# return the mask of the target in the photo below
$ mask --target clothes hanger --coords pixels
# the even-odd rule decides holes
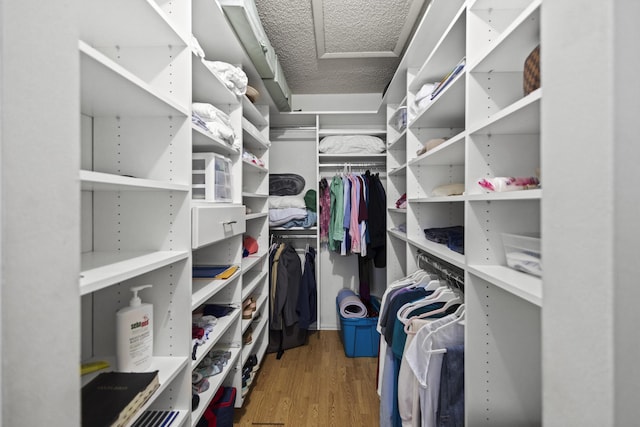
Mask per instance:
[[[424,349],[424,344],[431,335],[436,333],[441,330],[457,323],[461,325],[460,321],[464,321],[465,315],[465,311],[464,304],[462,304],[453,314],[454,319],[450,322],[445,323],[434,330],[430,332],[421,344],[421,348],[427,352],[427,354],[442,354],[447,352],[446,348],[436,349]]]
[[[441,312],[441,308],[432,310],[428,312],[419,315],[413,316],[410,318],[406,317],[406,313],[413,311],[422,307],[436,303],[442,302],[446,304],[451,300],[455,300],[449,307],[454,304],[461,301],[459,297],[450,289],[447,287],[440,287],[432,294],[418,300],[407,303],[400,308],[397,313],[397,319],[405,325],[405,333],[409,330],[408,326],[412,318],[424,318]]]

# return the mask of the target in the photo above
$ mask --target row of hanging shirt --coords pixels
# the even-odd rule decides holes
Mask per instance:
[[[440,426],[464,426],[464,305],[460,290],[463,279],[459,276],[460,285],[453,285],[450,274],[437,276],[420,269],[411,274],[388,285],[382,299],[379,320],[377,328],[381,335],[378,380],[378,391],[381,397],[380,427],[419,426],[427,427]]]
[[[386,192],[378,174],[372,174],[368,169],[364,174],[350,172],[346,166],[343,173],[337,174],[329,181],[323,177],[320,182],[320,234],[321,242],[326,242],[329,249],[342,255],[359,254],[363,257],[367,256],[373,259],[376,267],[382,268],[386,266]]]

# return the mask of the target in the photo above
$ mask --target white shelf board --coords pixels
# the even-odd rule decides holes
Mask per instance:
[[[242,299],[243,301],[252,294],[253,291],[257,288],[260,283],[265,277],[267,275],[268,271],[265,270],[256,275],[250,279],[250,280],[247,284],[243,283],[242,292]]]
[[[451,71],[465,55],[466,39],[466,5],[462,5],[449,25],[444,32],[431,53],[418,72],[409,87],[409,91],[415,93],[419,91],[423,84],[440,82],[444,76],[448,75]]]
[[[542,281],[540,278],[520,272],[504,266],[496,265],[469,265],[468,268],[469,273],[473,274],[514,295],[537,306],[542,307]]]
[[[269,148],[271,144],[269,140],[265,139],[255,126],[243,117],[242,121],[243,137],[243,144],[245,148],[251,148],[256,149],[261,151]]]
[[[220,347],[220,349],[225,349],[231,352],[231,356],[227,364],[219,374],[209,378],[210,385],[208,390],[199,394],[200,402],[198,406],[191,414],[191,426],[195,427],[209,405],[219,387],[220,387],[229,374],[229,373],[234,371],[236,364],[241,353],[241,349],[237,347]]]
[[[240,267],[232,276],[227,279],[217,279],[195,278],[192,279],[192,310],[194,310],[237,279],[241,276]]]
[[[245,219],[247,221],[265,217],[269,216],[267,212],[259,212],[257,213],[246,214]]]
[[[194,152],[214,152],[222,154],[233,155],[239,154],[239,150],[234,148],[225,142],[215,137],[210,133],[192,123],[192,147]]]
[[[251,198],[268,198],[269,195],[268,194],[256,193],[246,192],[242,192],[242,197]]]
[[[421,20],[403,56],[391,82],[386,92],[383,97],[383,102],[393,103],[394,96],[404,96],[406,93],[406,79],[407,69],[418,68],[422,66],[430,53],[441,38],[442,35],[453,21],[461,6],[467,3],[463,0],[447,0],[449,1],[429,2]]]
[[[193,102],[200,102],[214,104],[225,104],[236,105],[240,103],[239,97],[230,90],[226,86],[215,73],[214,73],[204,64],[202,59],[196,55],[192,55],[192,98]]]
[[[405,149],[406,147],[406,141],[407,129],[404,129],[397,137],[388,143],[387,150],[389,150],[387,151],[398,148],[395,146],[404,145]]]
[[[260,166],[246,159],[243,159],[243,163],[252,169],[253,169],[262,173],[268,173],[268,169],[262,166]]]
[[[264,127],[268,125],[268,121],[267,120],[254,104],[250,101],[246,95],[242,96],[243,113],[244,117],[248,119],[254,126],[260,127]]]
[[[405,175],[407,166],[406,164],[405,164],[388,171],[387,175],[390,176],[401,175]]]
[[[129,0],[111,0],[107,2],[99,0],[84,0],[79,2],[80,10],[78,22],[80,39],[95,46],[161,46],[188,46],[188,34],[181,35],[159,6],[153,0],[142,0],[133,2]]]
[[[486,51],[480,55],[478,61],[470,67],[471,72],[522,72],[524,63],[524,60],[534,47],[540,43],[540,14],[541,0],[533,0],[531,4],[519,15],[509,27],[505,29],[495,41],[488,47]]]
[[[388,211],[396,213],[399,213],[406,214],[407,210],[406,208],[399,208],[391,207],[387,209],[389,210]]]
[[[530,4],[532,0],[476,0],[471,2],[470,6],[471,10],[475,10],[492,9],[496,10],[505,9],[522,9],[526,7]]]
[[[465,132],[462,132],[457,135],[444,142],[438,146],[409,161],[408,166],[440,165],[465,165]]]
[[[107,116],[111,117],[120,116],[144,117],[173,116],[190,116],[189,109],[155,90],[148,84],[86,43],[79,41],[81,76],[81,113],[94,117]]]
[[[394,237],[406,242],[407,240],[407,234],[397,230],[392,229],[388,229],[390,230],[387,230],[388,234]]]
[[[324,129],[319,129],[318,133],[320,136],[341,135],[372,135],[383,136],[387,134],[386,129],[374,128],[367,128],[355,129],[351,128],[347,129],[335,128],[326,128]]]
[[[532,189],[530,190],[502,192],[497,192],[477,194],[467,194],[467,200],[471,202],[478,201],[489,201],[512,200],[542,200],[542,189]]]
[[[466,79],[466,66],[433,101],[419,114],[409,124],[409,128],[421,128],[434,127],[441,128],[445,127],[456,128],[464,128],[465,124],[465,101]]]
[[[458,195],[456,196],[444,196],[416,198],[412,198],[408,199],[408,203],[435,203],[460,202],[464,202],[466,196],[462,195]]]
[[[141,252],[88,252],[81,255],[80,295],[85,295],[120,282],[188,258],[190,253],[186,251],[155,251]]]
[[[450,249],[446,245],[433,242],[428,240],[422,236],[418,236],[416,237],[408,237],[407,241],[418,248],[458,267],[464,269],[465,267],[465,256]]]
[[[353,162],[359,162],[385,160],[386,162],[386,153],[372,154],[327,154],[321,153],[318,155],[319,159],[319,167],[323,167],[323,162],[337,161],[344,162],[348,160],[353,160]]]
[[[481,121],[470,126],[469,134],[540,134],[540,115],[542,92],[542,88],[539,88],[488,118]]]
[[[256,254],[250,255],[242,259],[242,267],[241,265],[242,274],[244,274],[252,268],[265,257],[268,253],[265,248],[264,252],[260,252]]]
[[[229,329],[239,318],[241,314],[241,309],[234,309],[232,312],[225,316],[217,318],[217,322],[210,333],[210,335],[206,342],[196,348],[196,359],[191,361],[191,367],[193,370],[214,347],[219,342],[222,337]]]
[[[80,170],[81,189],[91,191],[177,191],[188,192],[190,189],[190,185],[176,184],[168,182],[128,177],[124,176],[84,170]]]

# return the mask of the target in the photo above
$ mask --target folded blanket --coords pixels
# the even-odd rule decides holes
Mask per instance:
[[[367,310],[365,305],[353,291],[349,289],[341,289],[338,293],[336,300],[342,317],[347,318],[363,318],[367,317]]]
[[[192,105],[192,112],[197,114],[203,121],[218,121],[230,127],[233,127],[229,116],[225,113],[211,104],[205,103],[194,102]]]
[[[245,94],[247,89],[248,81],[246,73],[240,68],[221,61],[215,61],[201,60],[218,78],[224,82],[228,89],[235,93],[237,96],[241,96]]]
[[[305,228],[309,228],[316,225],[317,219],[317,215],[314,211],[307,210],[307,216],[303,219],[294,219],[285,223],[280,225],[281,227],[286,228],[300,227]]]
[[[306,206],[304,198],[299,195],[295,196],[270,196],[268,200],[269,209],[298,208],[304,209]]]
[[[303,219],[307,217],[307,210],[300,208],[287,208],[283,209],[269,209],[269,226],[278,226],[286,223],[292,220],[297,219]]]

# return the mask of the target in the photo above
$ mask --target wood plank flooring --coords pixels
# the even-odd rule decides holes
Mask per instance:
[[[377,358],[349,358],[345,356],[338,331],[317,331],[310,335],[308,345],[287,350],[279,361],[274,354],[267,354],[255,378],[242,408],[236,408],[234,426],[243,427],[268,426],[303,427],[343,427],[348,426],[379,427],[379,398],[376,391]]]

